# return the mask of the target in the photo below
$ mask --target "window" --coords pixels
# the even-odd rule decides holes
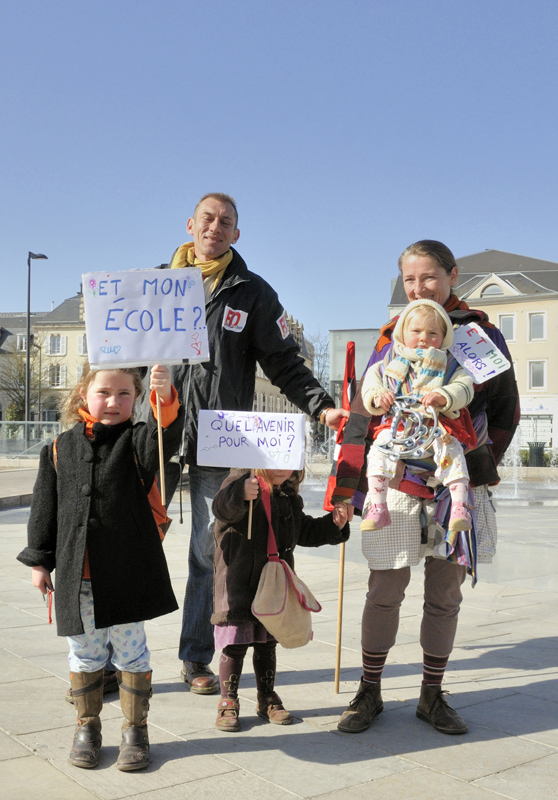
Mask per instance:
[[[78,355],[87,355],[88,351],[87,350],[87,343],[86,334],[78,335]]]
[[[529,361],[529,389],[532,390],[546,389],[546,361]]]
[[[500,314],[499,317],[499,327],[502,334],[507,341],[515,341],[515,325],[516,319],[515,314]]]
[[[76,380],[78,383],[82,376],[83,372],[83,365],[76,365]]]
[[[529,314],[529,341],[538,341],[546,339],[546,316],[545,312],[534,312]]]
[[[27,348],[27,336],[23,334],[18,334],[17,337],[17,341],[16,345],[18,353],[19,352],[26,352]]]
[[[481,293],[481,297],[500,296],[504,294],[503,289],[499,285],[495,284],[490,284],[484,288]]]
[[[47,337],[46,346],[46,353],[49,355],[59,355],[63,356],[66,355],[66,346],[67,336],[58,334],[58,335],[52,334]]]
[[[52,365],[48,367],[48,383],[49,387],[58,388],[65,388],[66,384],[66,366],[62,365]]]

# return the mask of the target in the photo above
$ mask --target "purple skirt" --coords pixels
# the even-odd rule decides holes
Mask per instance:
[[[221,650],[228,645],[235,644],[241,644],[264,643],[271,641],[275,641],[274,637],[268,632],[261,622],[257,621],[247,621],[237,624],[216,625],[214,628],[215,650]]]

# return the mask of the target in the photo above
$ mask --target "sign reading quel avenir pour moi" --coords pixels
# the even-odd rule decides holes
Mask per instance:
[[[305,414],[280,414],[236,411],[222,411],[200,410],[199,417],[197,463],[202,466],[275,469],[289,469],[298,470],[304,467]]]

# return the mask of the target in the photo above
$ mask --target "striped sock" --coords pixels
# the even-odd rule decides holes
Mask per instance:
[[[447,665],[449,659],[449,655],[444,657],[433,656],[423,652],[423,685],[436,686],[441,685]]]
[[[362,652],[363,668],[363,681],[370,683],[379,683],[381,679],[383,670],[389,651],[378,653],[369,653],[363,650]]]

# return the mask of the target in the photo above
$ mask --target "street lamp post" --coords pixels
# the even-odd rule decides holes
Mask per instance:
[[[39,350],[39,365],[37,385],[38,397],[38,410],[39,422],[41,422],[41,394],[42,372],[42,346],[36,343],[32,340],[31,342],[32,346]]]
[[[28,424],[30,415],[30,353],[31,347],[30,343],[31,339],[30,334],[30,321],[31,311],[30,307],[31,293],[31,260],[38,259],[48,259],[46,255],[29,252],[27,261],[28,269],[27,292],[26,349],[26,371],[25,394],[25,422]],[[26,443],[28,439],[28,426],[26,423]]]

